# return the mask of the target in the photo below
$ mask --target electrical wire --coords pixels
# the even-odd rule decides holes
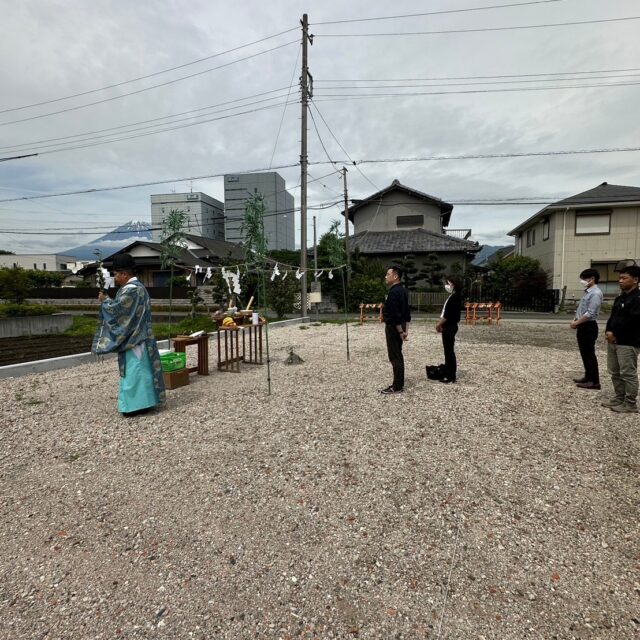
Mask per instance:
[[[314,98],[314,102],[334,102],[342,100],[357,100],[377,98],[417,97],[421,96],[444,95],[460,95],[471,94],[510,93],[539,91],[570,90],[590,88],[609,87],[617,87],[636,86],[640,84],[640,80],[635,82],[619,83],[607,83],[580,85],[562,86],[522,87],[513,87],[490,89],[477,89],[446,91],[420,92],[401,92],[358,94],[335,94],[316,92]]]
[[[212,174],[208,174],[186,177],[181,177],[136,183],[132,184],[109,187],[101,187],[72,191],[16,197],[10,198],[0,199],[0,203],[7,202],[14,202],[64,196],[88,194],[102,192],[122,190],[170,183],[175,182],[184,182],[221,177],[230,174],[246,174],[268,172],[266,171],[298,167],[298,163],[280,165],[275,167],[236,171]]]
[[[285,34],[298,29],[298,26],[290,29],[273,34],[252,42],[221,52],[163,70],[124,81],[108,85],[95,89],[85,91],[58,98],[6,109],[0,110],[0,114],[10,112],[26,109],[62,101],[114,88],[184,68],[208,60],[216,58],[265,41]]]
[[[526,2],[514,3],[458,9],[426,12],[410,14],[406,14],[387,16],[373,17],[316,22],[310,23],[313,26],[375,21],[396,19],[413,18],[427,16],[468,12],[516,7],[541,4],[547,4],[564,0],[534,0]]]
[[[436,156],[415,157],[411,158],[375,159],[366,159],[355,161],[351,161],[355,164],[369,164],[432,161],[490,159],[552,156],[581,155],[607,153],[628,152],[633,152],[640,151],[640,147],[617,147],[615,148],[607,148],[553,151],[489,154],[479,154]],[[324,165],[329,163],[321,161],[316,161],[308,163],[312,165]],[[347,163],[343,159],[341,162]]]
[[[94,235],[103,231],[116,234],[129,234],[134,233],[130,230],[114,230],[108,227],[93,227],[89,231],[65,228],[60,228],[36,231],[18,229],[4,230],[0,230],[0,234],[17,235],[21,234],[28,235],[42,235],[46,236],[51,235]],[[211,222],[193,225],[202,229],[205,227],[218,225],[228,219],[234,221],[237,219],[226,216],[222,216]],[[308,206],[308,210],[315,210],[319,211],[332,208],[337,203],[333,202],[323,203]],[[264,215],[263,217],[266,218],[300,212],[300,207],[284,210]],[[155,231],[162,230],[162,227],[157,227],[151,226],[144,231]],[[67,230],[69,233],[62,233]]]
[[[409,36],[466,33],[493,32],[530,29],[596,24],[610,23],[636,20],[640,19],[640,16],[627,16],[627,17],[568,22],[539,24],[535,25],[519,25],[500,27],[489,27],[466,29],[457,29],[405,32],[355,33],[337,34],[315,33],[313,37],[328,38],[378,37],[399,36]]]
[[[470,86],[513,84],[520,84],[550,82],[582,82],[596,80],[638,78],[640,74],[632,74],[620,75],[616,74],[605,76],[592,76],[588,78],[581,77],[577,78],[557,78],[513,80],[499,80],[472,82],[460,82],[434,83],[426,84],[422,82],[418,84],[411,84],[407,83],[403,84],[352,85],[330,85],[317,88],[324,90],[360,90],[406,88],[422,88],[445,87]],[[598,86],[615,86],[615,83],[603,83]]]
[[[632,72],[640,71],[640,68],[624,68],[622,69],[605,69],[586,71],[575,71],[553,72],[522,74],[507,74],[480,76],[438,76],[427,78],[401,78],[379,79],[372,78],[360,79],[317,79],[315,82],[316,85],[327,82],[408,82],[431,81],[462,80],[496,79],[511,78],[518,78],[520,77],[529,78],[556,75],[576,75],[599,74],[608,74]]]
[[[0,147],[0,151],[4,152],[21,147],[28,147],[34,145],[66,140],[79,137],[87,136],[134,127],[141,125],[170,119],[202,111],[204,111],[239,102],[243,102],[266,95],[283,91],[288,87],[281,87],[279,88],[223,102],[178,113],[144,120],[117,126],[54,138],[31,141],[30,142]],[[260,100],[235,107],[232,108],[240,108],[257,104],[264,101]],[[279,99],[285,96],[274,96],[264,100]],[[210,114],[203,114],[195,117],[203,117]]]
[[[85,144],[78,144],[75,146],[67,146],[40,152],[37,154],[41,156],[73,150],[82,149],[122,141],[144,137],[157,134],[186,128],[217,121],[276,108],[286,103],[281,102],[235,113],[175,126],[167,127],[133,135],[125,135],[107,140],[89,142]],[[100,135],[95,138],[100,138]]]
[[[289,100],[291,90],[295,76],[300,55],[301,48],[298,48],[292,76],[289,84],[289,88],[286,99],[279,125],[270,162],[270,166],[272,166],[275,155],[286,112],[287,107]]]
[[[133,95],[136,95],[157,88],[166,86],[215,71],[271,52],[298,43],[298,39],[277,46],[224,64],[168,81],[115,96],[47,113],[10,121],[0,123],[0,127],[34,120],[69,112],[104,103],[109,102]]]
[[[318,108],[314,101],[312,101],[311,104],[318,114],[322,120],[325,126],[329,132],[340,148],[345,154],[349,159],[352,165],[356,167],[356,168],[363,178],[377,190],[380,188],[372,182],[357,166],[356,162],[353,161],[349,155],[335,135],[332,130],[329,126],[326,120]]]

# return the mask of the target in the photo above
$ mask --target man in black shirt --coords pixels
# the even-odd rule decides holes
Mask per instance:
[[[393,266],[388,268],[385,277],[385,282],[389,289],[383,310],[383,317],[385,324],[385,332],[388,356],[393,368],[393,384],[380,391],[384,394],[402,393],[404,385],[404,360],[402,352],[403,342],[408,339],[408,324],[411,320],[409,307],[408,294],[405,288],[400,284],[402,273],[398,267]]]
[[[622,293],[615,299],[611,314],[606,326],[605,335],[607,342],[607,359],[608,371],[611,376],[615,394],[612,398],[601,403],[618,413],[637,413],[638,376],[637,371],[638,355],[640,351],[640,291],[638,287],[640,280],[640,266],[629,266],[620,270],[618,281]]]

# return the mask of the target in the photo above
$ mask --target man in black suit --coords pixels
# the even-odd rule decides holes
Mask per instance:
[[[404,385],[404,360],[402,352],[403,342],[408,339],[408,324],[411,320],[407,290],[401,284],[402,271],[397,267],[392,266],[387,269],[385,277],[385,282],[389,289],[383,310],[383,317],[385,324],[385,334],[389,361],[391,362],[393,370],[393,384],[382,390],[381,393],[388,395],[402,392]]]

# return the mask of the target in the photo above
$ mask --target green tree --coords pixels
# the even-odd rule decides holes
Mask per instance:
[[[58,272],[35,270],[26,270],[25,272],[33,288],[60,288],[65,278],[65,274]]]
[[[444,274],[445,269],[444,265],[440,261],[438,255],[434,253],[430,253],[426,257],[424,265],[420,273],[421,278],[425,280],[428,285],[432,287],[441,287],[445,273]]]
[[[2,249],[0,249],[0,255],[15,255],[15,253],[14,252]]]
[[[278,275],[274,280],[267,283],[267,296],[270,302],[270,306],[276,313],[279,319],[283,318],[287,313],[291,313],[294,309],[294,305],[298,292],[298,283],[295,277],[288,276],[285,280]]]
[[[415,289],[420,278],[419,272],[416,266],[415,257],[413,254],[406,254],[402,260],[398,261],[398,265],[402,270],[402,282],[407,289],[411,291]]]
[[[174,272],[175,266],[187,245],[185,235],[183,230],[188,222],[188,217],[184,210],[178,210],[172,209],[169,214],[163,221],[162,226],[160,259],[162,269],[169,267],[170,271],[169,288],[169,323],[170,327],[172,323],[172,307]],[[169,347],[171,338],[169,334]]]
[[[20,267],[14,267],[12,268],[4,268],[0,269],[0,298],[14,302],[17,304],[23,304],[32,288],[31,282],[26,271]]]
[[[547,289],[548,283],[548,275],[542,268],[538,260],[524,256],[514,255],[498,263],[487,281],[498,291],[506,291],[511,290],[519,300],[529,300]]]

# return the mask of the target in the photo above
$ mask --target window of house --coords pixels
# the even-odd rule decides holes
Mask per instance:
[[[535,245],[535,228],[532,228],[527,230],[526,242],[526,246],[529,247]]]
[[[582,213],[576,213],[575,230],[575,235],[605,235],[610,233],[610,221],[611,211],[602,212],[598,212]]]
[[[542,236],[543,241],[545,241],[549,239],[550,233],[550,222],[548,218],[543,220],[542,229]]]
[[[33,268],[35,270],[37,270],[37,265],[38,264],[34,263]]]
[[[591,268],[596,269],[600,275],[600,279],[598,285],[605,295],[616,295],[620,292],[618,284],[618,272],[614,270],[618,261],[607,261],[597,262],[591,261]]]
[[[46,270],[47,268],[46,263],[43,263],[43,270]]]
[[[407,215],[397,216],[396,221],[398,228],[407,227],[422,227],[424,224],[424,215]]]

